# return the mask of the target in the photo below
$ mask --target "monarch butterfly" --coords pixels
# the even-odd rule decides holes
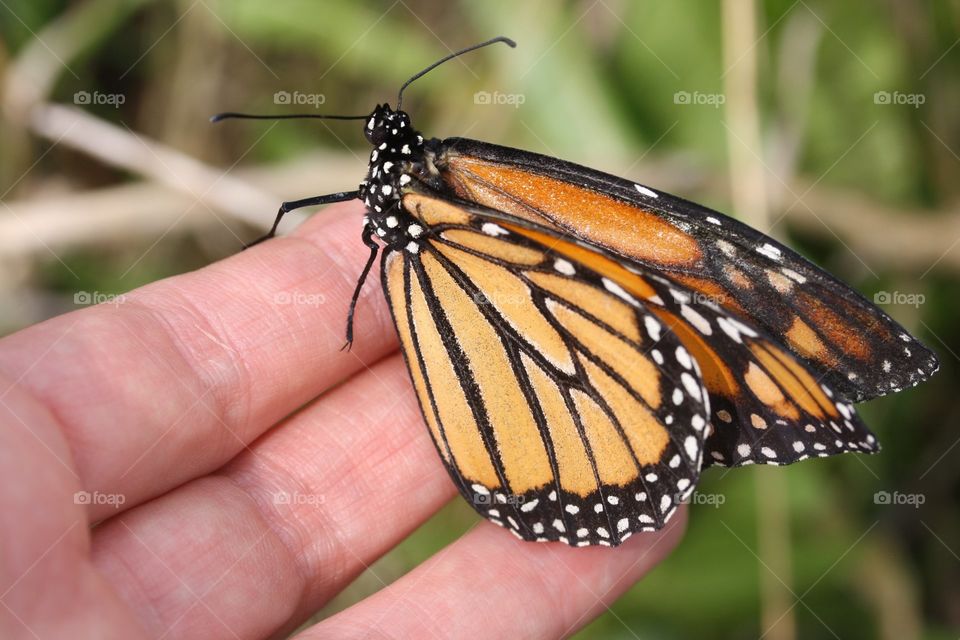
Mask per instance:
[[[847,452],[876,453],[878,443],[851,404],[915,385],[938,370],[937,357],[898,324],[850,288],[777,241],[725,215],[637,183],[549,157],[465,139],[424,139],[401,108],[404,88],[433,68],[463,53],[511,39],[499,37],[446,56],[409,79],[399,90],[396,109],[384,104],[361,116],[219,114],[213,119],[318,117],[364,121],[364,134],[373,147],[367,175],[357,190],[284,203],[264,240],[273,236],[284,213],[297,208],[360,198],[366,207],[362,237],[370,252],[347,313],[347,347],[353,342],[353,315],[361,288],[382,246],[381,277],[404,357],[429,431],[454,484],[480,514],[525,540],[558,541],[577,546],[620,544],[636,532],[660,529],[695,487],[702,469],[711,465],[784,464]]]

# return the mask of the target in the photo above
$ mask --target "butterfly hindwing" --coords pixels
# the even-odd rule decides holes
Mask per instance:
[[[771,335],[842,396],[857,402],[912,386],[927,378],[939,367],[935,356],[887,315],[850,288],[787,247],[732,218],[666,193],[555,158],[464,139],[447,139],[437,145],[435,163],[446,188],[460,198],[572,234],[665,275],[701,297],[713,301]]]
[[[710,395],[712,433],[707,442],[707,455],[704,466],[740,466],[753,463],[779,465],[851,451],[874,453],[880,449],[876,438],[858,417],[852,405],[841,399],[799,360],[776,343],[759,328],[750,326],[744,318],[736,317],[714,303],[698,298],[695,292],[665,278],[652,275],[648,278],[664,302],[659,311],[659,318],[678,335],[697,360]]]
[[[409,193],[403,201],[425,229],[414,250],[390,251],[383,257],[382,276],[405,356],[428,427],[443,460],[460,491],[481,515],[529,540],[560,540],[572,545],[617,545],[635,532],[661,528],[697,483],[708,429],[708,397],[696,367],[679,340],[641,301],[624,299],[615,286],[574,257],[557,253],[551,243],[510,231],[495,220],[447,201]]]
[[[649,354],[657,366],[668,366],[672,359],[691,363],[708,390],[712,431],[707,443],[706,465],[739,466],[752,463],[787,464],[815,456],[821,457],[849,451],[872,453],[879,449],[876,439],[859,419],[851,405],[840,398],[812,371],[747,318],[733,314],[674,280],[584,242],[499,212],[444,203],[435,205],[457,211],[464,221],[475,219],[514,238],[521,237],[526,243],[550,248],[552,255],[561,257],[570,277],[599,279],[599,286],[630,306],[642,305],[682,344],[679,350],[652,349]]]

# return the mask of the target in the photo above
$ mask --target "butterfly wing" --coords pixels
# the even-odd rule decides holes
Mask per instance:
[[[852,451],[875,453],[880,449],[876,438],[861,421],[852,405],[838,398],[815,374],[758,328],[727,312],[717,305],[697,298],[696,293],[667,280],[648,277],[666,303],[654,313],[677,334],[699,363],[710,396],[712,432],[708,440],[705,466],[740,466],[757,463],[779,465]]]
[[[465,229],[474,229],[473,238],[482,237],[485,229],[497,235],[487,246],[511,246],[514,252],[535,251],[530,260],[541,260],[548,275],[523,275],[530,299],[568,298],[586,281],[607,297],[579,304],[582,309],[633,309],[643,317],[650,339],[675,339],[677,349],[655,345],[648,352],[657,368],[669,370],[678,363],[702,380],[706,387],[712,427],[706,445],[706,465],[739,466],[752,463],[787,464],[815,456],[823,457],[849,451],[872,453],[879,449],[876,438],[860,420],[852,406],[838,397],[816,374],[755,325],[667,277],[580,240],[501,212],[421,195],[409,195],[404,201],[443,243]],[[527,313],[527,292],[515,292],[510,299],[520,304],[514,313]],[[618,325],[613,316],[603,322],[613,327]]]
[[[575,256],[565,257],[535,238],[511,232],[477,210],[425,195],[407,194],[403,205],[420,219],[424,231],[413,249],[389,250],[382,259],[382,280],[421,409],[443,462],[461,493],[480,514],[527,540],[559,540],[572,545],[617,545],[636,532],[661,528],[698,481],[707,431],[707,394],[693,359],[661,356],[683,352],[681,341],[654,316],[644,302],[624,300]]]
[[[730,217],[663,192],[581,166],[536,154],[454,137],[435,145],[433,161],[444,189],[465,200],[570,233],[664,275],[702,299],[712,301],[747,320],[788,348],[795,357],[844,397],[855,402],[913,386],[938,370],[937,357],[892,319],[853,290],[784,245]]]

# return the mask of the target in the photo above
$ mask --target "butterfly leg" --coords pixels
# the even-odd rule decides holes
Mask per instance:
[[[245,245],[243,249],[247,249],[275,236],[278,226],[284,215],[288,212],[305,207],[323,205],[355,199],[359,197],[359,191],[353,191],[351,192],[341,192],[319,196],[315,196],[303,199],[292,201],[282,203],[275,220],[267,234]]]
[[[379,247],[373,237],[373,226],[368,224],[363,228],[362,239],[363,243],[370,249],[370,254],[366,263],[362,271],[351,299],[347,318],[346,341],[341,350],[350,350],[353,340],[353,323],[356,306],[364,283],[372,267],[378,253]]]

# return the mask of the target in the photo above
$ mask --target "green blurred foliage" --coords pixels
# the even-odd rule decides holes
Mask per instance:
[[[406,76],[452,49],[501,33],[518,39],[518,50],[493,49],[437,70],[410,88],[407,105],[421,129],[435,136],[462,135],[549,153],[619,174],[649,151],[646,161],[673,155],[721,175],[727,168],[727,133],[723,108],[676,105],[676,92],[721,93],[724,89],[720,4],[713,2],[512,2],[396,3],[348,0],[240,0],[192,5],[185,2],[147,2],[71,65],[79,77],[63,74],[52,98],[68,103],[75,91],[92,87],[121,91],[131,98],[121,108],[95,107],[96,114],[166,140],[210,162],[275,163],[315,149],[355,150],[359,180],[366,146],[354,124],[285,122],[260,139],[265,127],[253,122],[211,129],[204,118],[217,110],[282,111],[271,99],[278,90],[324,94],[323,111],[359,114],[392,97]],[[923,619],[924,638],[957,637],[960,572],[956,431],[960,410],[955,394],[960,337],[956,274],[935,270],[930,275],[891,273],[875,263],[876,279],[848,257],[841,243],[795,235],[790,241],[866,293],[894,289],[923,292],[928,300],[920,309],[890,310],[940,352],[945,368],[929,385],[865,405],[862,413],[886,445],[883,455],[802,463],[786,469],[709,470],[699,493],[724,496],[722,506],[694,505],[687,536],[674,555],[580,635],[613,638],[757,637],[766,631],[759,622],[763,567],[754,553],[761,503],[756,486],[769,473],[784,474],[790,527],[791,589],[803,599],[794,609],[800,638],[874,637],[884,606],[864,585],[875,575],[905,577],[903,613]],[[925,3],[767,0],[761,3],[760,86],[765,131],[773,137],[782,120],[803,116],[796,171],[826,185],[856,190],[890,206],[943,208],[958,200],[960,129],[956,116],[960,93],[960,9],[955,2],[937,0]],[[191,238],[170,238],[128,273],[117,277],[143,249],[78,250],[67,258],[80,283],[53,260],[40,265],[36,285],[68,296],[72,290],[122,291],[218,257]],[[382,580],[395,579],[475,524],[469,507],[456,500],[372,569]],[[64,0],[36,0],[11,4],[23,21],[1,20],[2,49],[9,58],[73,4]],[[131,179],[70,152],[56,150],[41,160],[40,173],[68,175],[76,186],[97,186]],[[791,94],[794,51],[785,45],[796,32],[816,39],[811,91],[803,105]],[[919,509],[874,504],[875,491],[923,493],[928,501]],[[326,616],[380,587],[368,574],[323,611]],[[472,98],[477,90],[524,95],[522,106],[479,107]],[[876,91],[923,94],[927,101],[918,108],[875,104]],[[184,47],[217,49],[207,68],[177,66]],[[181,20],[210,41],[180,39]],[[13,192],[25,198],[36,183],[30,179]],[[730,205],[711,192],[712,205],[727,211]]]

